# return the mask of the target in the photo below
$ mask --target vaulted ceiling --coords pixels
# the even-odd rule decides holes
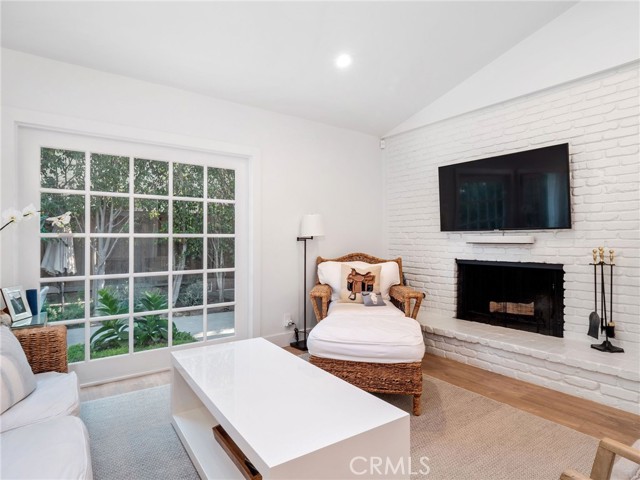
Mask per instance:
[[[192,91],[219,98],[376,135],[383,134],[417,112],[575,4],[571,2],[518,1],[422,2],[201,2],[2,2],[2,43],[4,47],[91,68]],[[351,67],[339,71],[333,63],[338,54],[347,52],[354,58]]]

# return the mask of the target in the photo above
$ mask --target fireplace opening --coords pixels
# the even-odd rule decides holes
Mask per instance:
[[[457,296],[457,318],[558,337],[563,337],[564,323],[563,315],[564,305],[564,278],[563,265],[559,264],[462,260],[456,260],[458,271]]]

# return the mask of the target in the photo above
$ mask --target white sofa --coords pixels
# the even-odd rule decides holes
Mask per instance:
[[[78,381],[75,373],[43,372],[34,375],[18,341],[10,330],[3,326],[0,330],[1,342],[2,404],[3,408],[9,407],[0,415],[0,478],[5,479],[93,479],[88,432],[78,415],[80,410]]]

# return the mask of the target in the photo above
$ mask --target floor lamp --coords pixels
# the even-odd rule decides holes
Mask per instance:
[[[322,216],[318,214],[307,214],[302,217],[300,232],[300,236],[297,237],[297,241],[301,241],[304,242],[304,257],[303,278],[304,282],[303,301],[303,317],[304,321],[303,334],[303,340],[296,339],[296,341],[289,344],[293,347],[305,351],[307,350],[307,331],[306,327],[307,315],[307,285],[306,280],[307,272],[307,240],[311,240],[316,236],[324,236],[324,230]]]

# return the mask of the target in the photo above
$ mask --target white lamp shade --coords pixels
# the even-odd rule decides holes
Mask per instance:
[[[324,229],[322,217],[320,214],[307,214],[302,217],[300,232],[300,237],[307,237],[324,236]]]

